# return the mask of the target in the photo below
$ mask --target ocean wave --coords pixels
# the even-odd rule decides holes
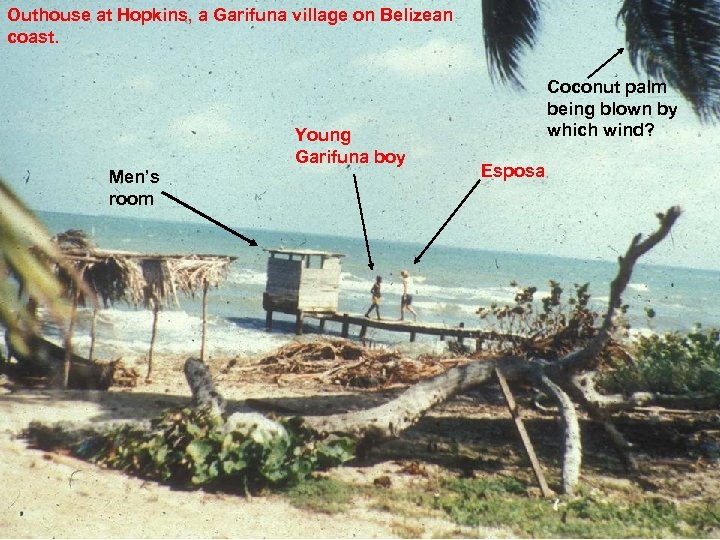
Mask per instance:
[[[430,312],[436,315],[476,315],[476,312],[479,306],[475,305],[442,302],[422,301],[414,301],[412,305],[420,311],[418,312]]]
[[[516,290],[511,287],[447,287],[425,283],[419,286],[415,285],[413,295],[417,298],[431,298],[438,301],[445,300],[473,300],[479,302],[503,302],[508,303],[513,301]],[[340,288],[343,293],[357,293],[352,295],[353,298],[364,296],[369,296],[372,283],[368,280],[360,278],[349,273],[343,273]],[[383,295],[398,297],[402,294],[402,285],[400,281],[392,283],[383,282]]]
[[[96,347],[98,358],[114,358],[122,356],[142,356],[148,353],[152,324],[152,313],[147,310],[128,310],[109,308],[98,312],[96,331]],[[210,315],[207,322],[207,338],[206,347],[209,355],[252,355],[269,352],[289,341],[290,335],[266,333],[260,323],[256,326],[236,324],[223,318]],[[159,312],[155,348],[158,354],[199,354],[202,322],[201,318],[179,310]],[[78,313],[77,325],[73,338],[74,347],[79,354],[87,354],[90,344],[91,310],[81,309]],[[46,320],[46,335],[59,344],[62,339],[60,330]]]
[[[260,272],[245,268],[240,269],[234,269],[229,273],[226,281],[230,284],[241,285],[245,285],[249,284],[256,285],[266,285],[266,272]]]
[[[640,292],[649,292],[649,288],[647,284],[643,283],[628,283],[627,288]]]

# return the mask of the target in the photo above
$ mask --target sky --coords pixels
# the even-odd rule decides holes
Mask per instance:
[[[684,211],[671,236],[644,259],[650,263],[713,269],[720,267],[719,187],[720,127],[700,123],[687,103],[676,92],[641,97],[550,95],[547,81],[581,82],[624,44],[624,29],[615,22],[620,2],[545,1],[537,44],[522,57],[524,92],[492,83],[485,60],[480,3],[448,1],[260,1],[200,0],[155,4],[159,7],[188,9],[192,18],[199,9],[254,7],[296,9],[307,6],[341,9],[396,7],[454,10],[453,23],[397,24],[263,24],[201,23],[158,25],[8,23],[6,1],[0,13],[0,66],[0,174],[34,210],[188,221],[203,220],[159,194],[162,189],[237,229],[285,230],[362,237],[352,175],[356,174],[369,238],[427,243],[479,178],[482,164],[544,166],[546,178],[514,181],[483,180],[437,239],[436,244],[613,261],[637,232],[651,233],[657,225],[656,213],[678,203]],[[596,103],[616,100],[623,104],[666,103],[678,108],[675,118],[630,118],[627,123],[653,122],[652,137],[551,138],[546,128],[564,120],[547,116],[547,103]],[[390,151],[407,154],[402,168],[385,165],[300,165],[294,155],[299,150]],[[318,130],[351,129],[351,146],[299,143],[295,127]],[[600,82],[646,81],[632,70],[627,54],[621,54],[591,79]],[[4,41],[8,31],[56,30],[57,45],[13,46]],[[158,184],[114,186],[109,181],[110,169],[159,172]],[[41,2],[44,8],[152,7],[153,2]],[[110,194],[153,193],[154,206],[109,206]],[[624,119],[595,119],[596,125],[615,125]],[[586,119],[566,116],[569,123]]]

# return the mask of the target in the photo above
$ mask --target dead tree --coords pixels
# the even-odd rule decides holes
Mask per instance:
[[[318,432],[348,435],[373,443],[397,435],[418,421],[428,410],[456,394],[492,381],[493,370],[498,369],[508,381],[527,381],[546,390],[556,401],[563,421],[565,442],[562,472],[563,492],[570,494],[578,480],[581,468],[582,451],[576,405],[585,410],[592,418],[601,422],[626,466],[632,469],[635,464],[629,452],[630,445],[613,424],[605,408],[605,403],[586,374],[597,368],[600,354],[610,340],[615,326],[614,321],[622,305],[621,296],[629,282],[636,261],[660,242],[669,234],[680,213],[679,207],[673,207],[658,215],[660,223],[659,229],[645,239],[639,234],[634,237],[624,256],[620,257],[618,272],[611,284],[608,310],[597,333],[585,347],[552,362],[541,359],[526,359],[510,356],[488,361],[480,361],[453,368],[442,374],[412,386],[395,399],[374,408],[326,417],[306,417],[306,422]]]
[[[576,407],[580,407],[604,426],[611,440],[629,468],[635,465],[629,453],[630,445],[612,423],[605,404],[618,401],[604,398],[595,388],[590,374],[598,365],[599,355],[610,340],[615,325],[614,320],[622,304],[621,296],[630,280],[633,268],[638,259],[666,237],[680,214],[679,207],[672,207],[667,212],[658,214],[660,225],[657,231],[644,240],[640,234],[634,237],[625,255],[619,258],[618,273],[611,284],[608,310],[595,336],[582,348],[551,362],[537,358],[529,359],[511,356],[490,360],[481,360],[453,368],[442,374],[414,385],[389,402],[369,409],[322,417],[305,417],[306,423],[320,434],[354,436],[361,444],[372,445],[396,436],[414,424],[430,409],[457,394],[493,381],[496,369],[508,382],[525,381],[545,389],[556,401],[563,421],[564,431],[564,452],[562,470],[562,488],[565,493],[571,494],[581,472],[582,451]],[[185,367],[185,373],[192,391],[195,405],[212,405],[221,415],[223,400],[215,389],[206,364],[196,359],[189,359]]]

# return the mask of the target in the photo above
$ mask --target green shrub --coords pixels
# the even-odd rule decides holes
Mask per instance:
[[[638,338],[635,350],[635,362],[620,362],[602,374],[601,385],[606,391],[629,393],[637,391],[645,391],[671,394],[706,393],[720,393],[720,331],[713,329],[703,331],[699,330],[685,334],[675,332]]]
[[[186,408],[168,413],[152,422],[152,429],[148,431],[127,425],[116,428],[108,433],[87,439],[73,448],[74,453],[99,464],[143,477],[185,486],[222,487],[233,487],[249,493],[262,488],[294,484],[306,479],[313,471],[341,464],[353,457],[353,443],[348,439],[337,439],[327,442],[321,441],[313,431],[304,426],[301,419],[295,418],[273,422],[257,414],[255,422],[228,427],[221,419],[206,410]]]
[[[596,322],[600,314],[590,306],[589,283],[574,285],[573,293],[563,298],[564,290],[557,281],[549,280],[549,295],[541,298],[539,303],[535,298],[537,287],[522,287],[513,281],[509,285],[516,288],[514,305],[508,304],[502,306],[494,303],[487,307],[481,307],[476,312],[485,326],[490,330],[507,335],[515,335],[515,338],[498,343],[495,347],[504,352],[509,345],[514,354],[534,356],[539,355],[552,360],[563,353],[583,345],[597,334]],[[620,312],[625,313],[627,306],[621,306]]]

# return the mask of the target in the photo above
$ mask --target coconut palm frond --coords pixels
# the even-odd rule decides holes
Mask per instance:
[[[523,89],[519,76],[519,58],[523,50],[535,44],[536,32],[539,19],[539,0],[482,0],[483,18],[483,28],[487,62],[489,66],[491,77],[504,83],[508,82]]]
[[[61,319],[67,315],[67,308],[60,300],[63,291],[51,268],[51,261],[60,261],[60,255],[45,228],[32,213],[12,192],[0,178],[0,249],[0,324],[9,330],[9,336],[14,347],[21,352],[25,352],[25,345],[22,336],[30,332],[36,331],[34,319],[18,298],[17,293],[7,280],[11,274],[16,277],[22,289],[48,307],[57,318]],[[37,250],[31,251],[27,248],[33,244]]]
[[[702,120],[711,121],[720,120],[720,0],[625,0],[617,18],[625,23],[627,47],[631,62],[637,72],[643,71],[652,77],[666,82],[681,93],[692,105],[694,110]]]

